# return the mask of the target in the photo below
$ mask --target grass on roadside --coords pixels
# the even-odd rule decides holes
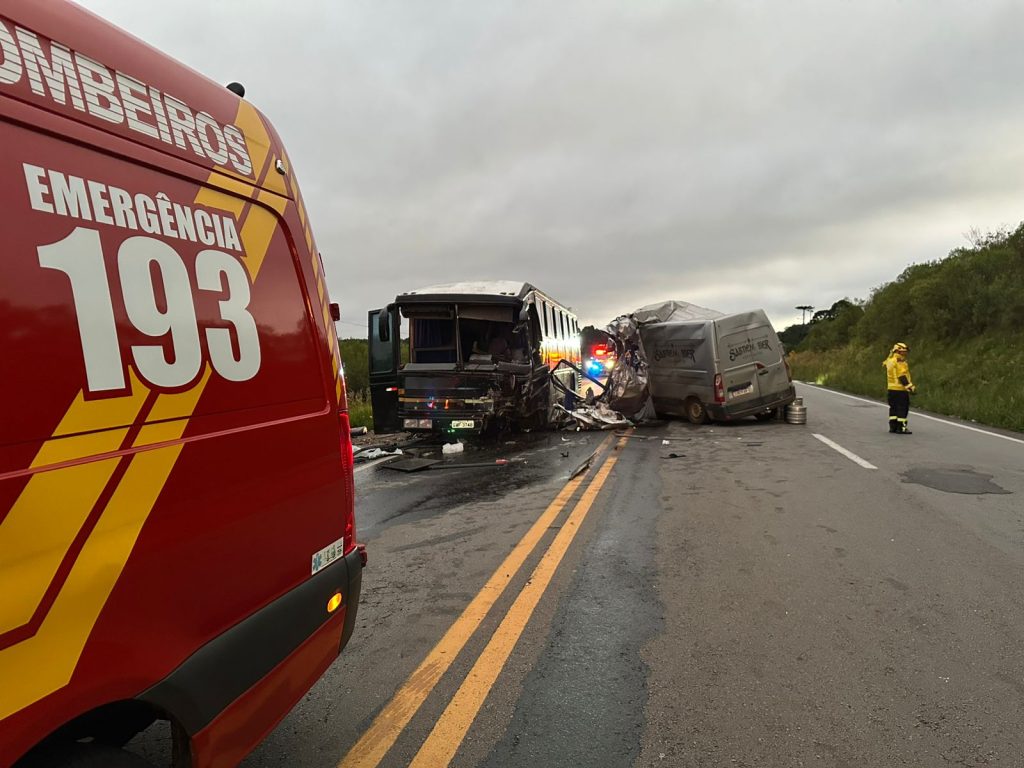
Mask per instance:
[[[348,393],[348,397],[349,419],[351,427],[359,427],[364,426],[372,430],[373,419],[371,401],[366,391],[356,391]]]

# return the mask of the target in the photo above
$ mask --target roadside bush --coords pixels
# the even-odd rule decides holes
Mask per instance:
[[[356,393],[367,393],[369,389],[367,339],[339,339],[340,349],[345,376],[346,384],[350,397]]]

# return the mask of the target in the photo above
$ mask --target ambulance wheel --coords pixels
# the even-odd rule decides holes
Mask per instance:
[[[34,762],[30,759],[25,763],[26,767],[37,768],[53,766],[57,768],[155,768],[152,764],[135,754],[110,746],[94,743],[75,744],[56,753],[52,752],[42,755]]]
[[[686,400],[684,406],[686,417],[690,423],[699,425],[707,423],[709,419],[707,410],[703,403],[696,397],[691,397]]]

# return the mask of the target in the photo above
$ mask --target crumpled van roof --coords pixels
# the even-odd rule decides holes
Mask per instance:
[[[633,311],[633,316],[639,324],[674,322],[688,322],[700,320],[713,320],[724,316],[724,313],[684,301],[674,300],[668,300],[650,304]]]

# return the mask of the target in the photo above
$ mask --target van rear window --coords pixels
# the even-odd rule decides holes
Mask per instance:
[[[764,326],[725,336],[721,339],[720,344],[719,354],[723,361],[734,364],[760,362],[768,364],[778,362],[781,354],[776,335],[770,327]]]

